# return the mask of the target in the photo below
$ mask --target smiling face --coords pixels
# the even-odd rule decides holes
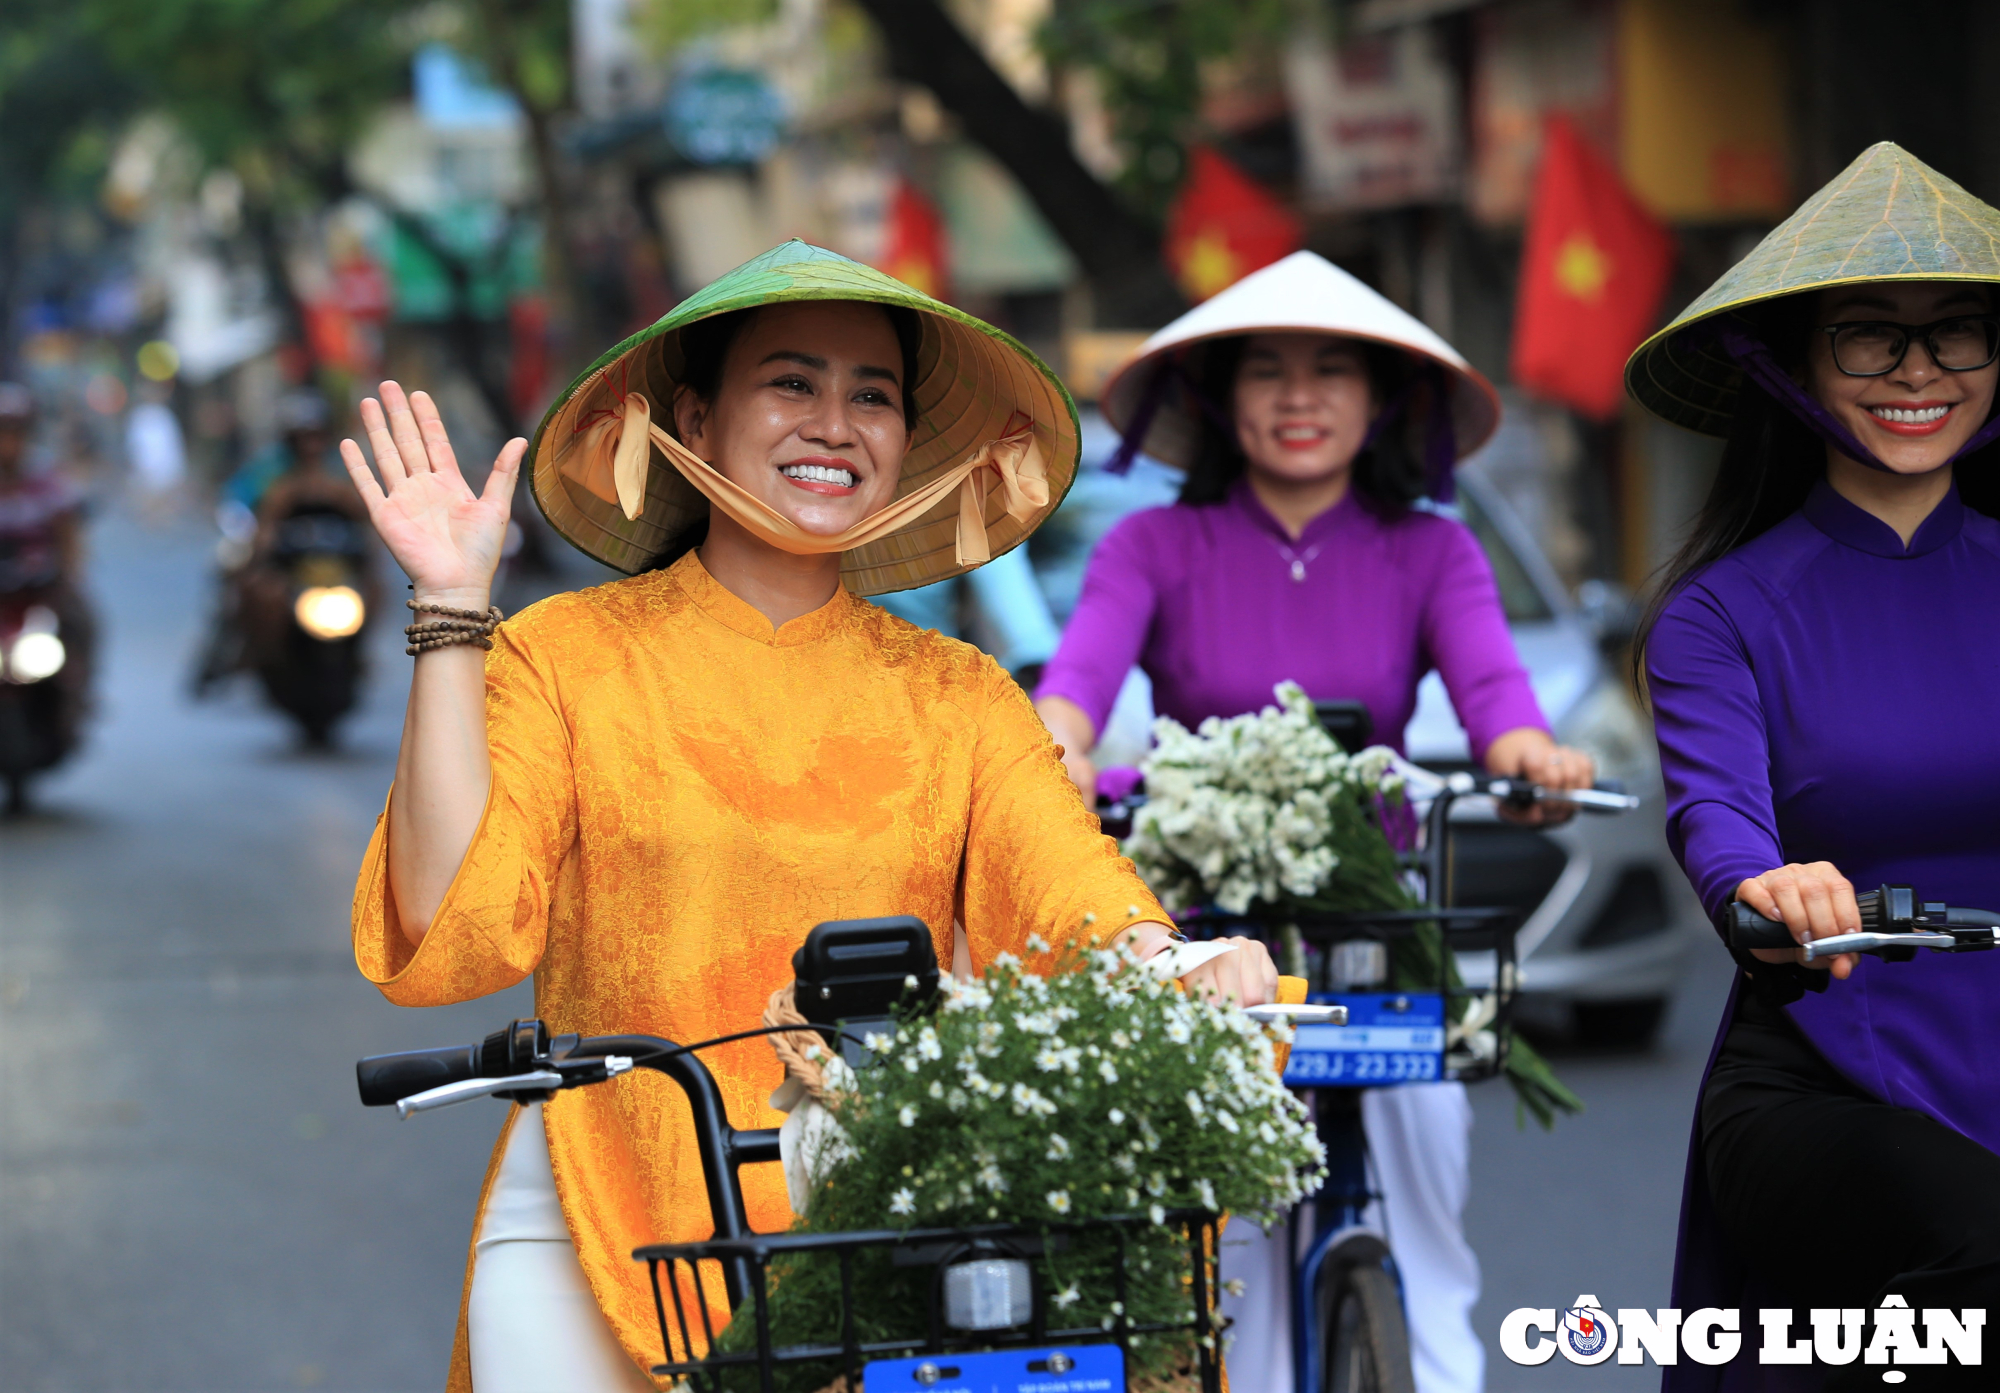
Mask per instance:
[[[1377,408],[1363,350],[1352,341],[1332,336],[1300,333],[1270,333],[1248,338],[1234,383],[1233,415],[1237,439],[1251,471],[1293,484],[1329,480],[1350,470]]]
[[[675,420],[681,441],[724,475],[811,534],[834,537],[893,502],[909,434],[905,423],[902,349],[888,316],[878,307],[850,302],[799,302],[766,307],[755,312],[730,343],[712,402],[683,387],[675,401]]]
[[[1993,308],[1990,293],[1980,286],[1934,282],[1864,284],[1823,292],[1807,356],[1805,386],[1878,460],[1900,475],[1924,474],[1942,467],[1984,423],[1992,407],[2000,364],[1958,373],[1938,367],[1923,340],[1912,339],[1900,364],[1883,376],[1854,377],[1838,369],[1826,326],[1865,320],[1923,326],[1958,314],[1983,315]]]

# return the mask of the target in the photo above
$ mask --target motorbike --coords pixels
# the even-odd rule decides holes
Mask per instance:
[[[37,591],[0,594],[0,776],[6,782],[6,811],[13,817],[27,812],[30,778],[58,765],[77,745],[81,699],[74,687],[60,678],[71,657],[62,616],[51,595]]]
[[[88,669],[88,614],[81,599],[60,578],[25,560],[24,549],[0,543],[0,779],[5,781],[6,813],[15,817],[28,811],[30,778],[59,765],[78,745],[85,698],[83,675]],[[23,574],[24,564],[34,573]]]
[[[330,745],[336,723],[355,705],[364,671],[363,633],[369,618],[368,550],[362,521],[329,504],[304,499],[276,523],[267,552],[240,572],[240,616],[246,640],[246,664],[256,672],[271,702],[298,722],[308,743],[316,748]]]

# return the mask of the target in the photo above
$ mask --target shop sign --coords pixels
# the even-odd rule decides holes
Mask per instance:
[[[1431,26],[1413,25],[1387,33],[1359,36],[1335,46],[1313,36],[1293,43],[1286,57],[1286,82],[1301,147],[1304,196],[1314,207],[1331,210],[1371,209],[1445,201],[1456,195],[1461,159],[1456,79]]]
[[[750,165],[760,161],[774,148],[784,129],[783,99],[764,76],[753,71],[711,68],[696,70],[676,81],[668,97],[664,114],[668,136],[678,150],[692,162],[704,165]]]

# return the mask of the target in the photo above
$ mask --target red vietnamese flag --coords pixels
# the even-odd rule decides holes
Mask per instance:
[[[1188,175],[1169,210],[1163,255],[1183,291],[1195,302],[1207,299],[1247,275],[1299,249],[1303,242],[1302,225],[1295,213],[1212,148],[1199,145],[1191,148]]]
[[[946,227],[934,206],[906,179],[900,179],[890,202],[879,269],[937,300],[949,300],[949,274]]]
[[[1625,361],[1652,328],[1673,267],[1674,245],[1670,232],[1637,202],[1609,163],[1581,139],[1567,117],[1555,116],[1549,122],[1522,254],[1512,350],[1512,375],[1520,386],[1600,420],[1614,416],[1621,405]]]

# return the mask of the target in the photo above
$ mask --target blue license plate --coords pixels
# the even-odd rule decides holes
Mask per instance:
[[[1339,1004],[1348,1007],[1347,1025],[1303,1025],[1296,1028],[1294,1044],[1282,1081],[1292,1086],[1381,1086],[1442,1080],[1445,1033],[1443,996],[1435,993],[1315,993],[1308,999],[1315,1004]]]
[[[866,1393],[1123,1393],[1125,1382],[1122,1352],[1115,1343],[1058,1348],[1022,1349],[982,1353],[919,1356],[871,1361],[863,1369]]]

